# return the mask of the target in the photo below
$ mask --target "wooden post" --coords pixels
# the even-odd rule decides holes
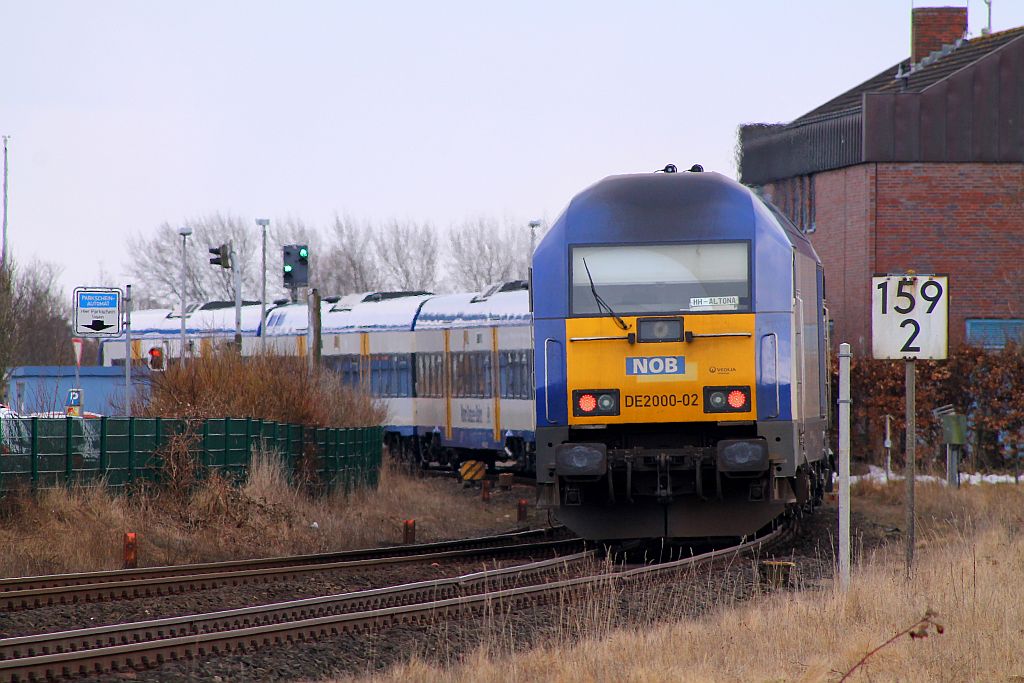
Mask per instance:
[[[403,529],[403,544],[415,544],[415,519],[408,519],[404,520]]]
[[[123,569],[132,569],[137,568],[138,555],[137,552],[137,534],[134,532],[125,532],[123,542]]]
[[[311,363],[313,367],[319,366],[321,362],[322,343],[321,304],[321,296],[317,288],[313,288],[311,293],[310,312],[311,330],[312,334],[311,339],[312,343],[311,354]]]
[[[484,479],[481,484],[481,500],[485,502],[490,501],[491,495],[491,481],[488,479]]]

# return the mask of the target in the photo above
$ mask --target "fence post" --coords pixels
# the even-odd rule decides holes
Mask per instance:
[[[30,466],[31,470],[31,481],[33,492],[37,489],[38,485],[39,469],[39,465],[38,460],[39,456],[38,447],[39,438],[38,429],[38,417],[32,417],[30,422],[31,428],[31,462]]]
[[[246,418],[245,429],[245,460],[246,464],[245,469],[246,472],[250,471],[252,466],[252,418]]]
[[[203,463],[204,467],[209,468],[211,465],[208,440],[209,440],[209,419],[203,419],[202,438]]]
[[[70,488],[73,472],[73,419],[70,415],[65,418],[66,425],[65,428],[65,486]]]
[[[223,418],[223,432],[224,434],[222,458],[222,469],[225,476],[229,471],[229,445],[230,441],[229,437],[230,433],[230,418]]]
[[[128,440],[127,451],[128,481],[130,482],[134,482],[135,476],[134,450],[135,430],[135,417],[128,417]]]
[[[99,473],[100,477],[104,477],[108,466],[107,443],[107,429],[108,431],[107,416],[100,417],[100,442],[99,465]]]

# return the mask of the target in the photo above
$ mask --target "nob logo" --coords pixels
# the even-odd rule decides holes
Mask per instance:
[[[651,357],[626,357],[626,375],[666,375],[685,374],[685,358],[681,356],[655,356]]]

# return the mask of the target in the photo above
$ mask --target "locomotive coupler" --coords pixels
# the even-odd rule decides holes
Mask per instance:
[[[657,489],[656,494],[658,502],[662,504],[668,504],[672,502],[673,496],[670,463],[670,459],[667,453],[662,452],[657,455]]]

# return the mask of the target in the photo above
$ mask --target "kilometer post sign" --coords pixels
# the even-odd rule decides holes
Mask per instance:
[[[872,277],[872,349],[874,359],[946,359],[948,344],[948,277],[943,276],[908,274],[897,274]]]

